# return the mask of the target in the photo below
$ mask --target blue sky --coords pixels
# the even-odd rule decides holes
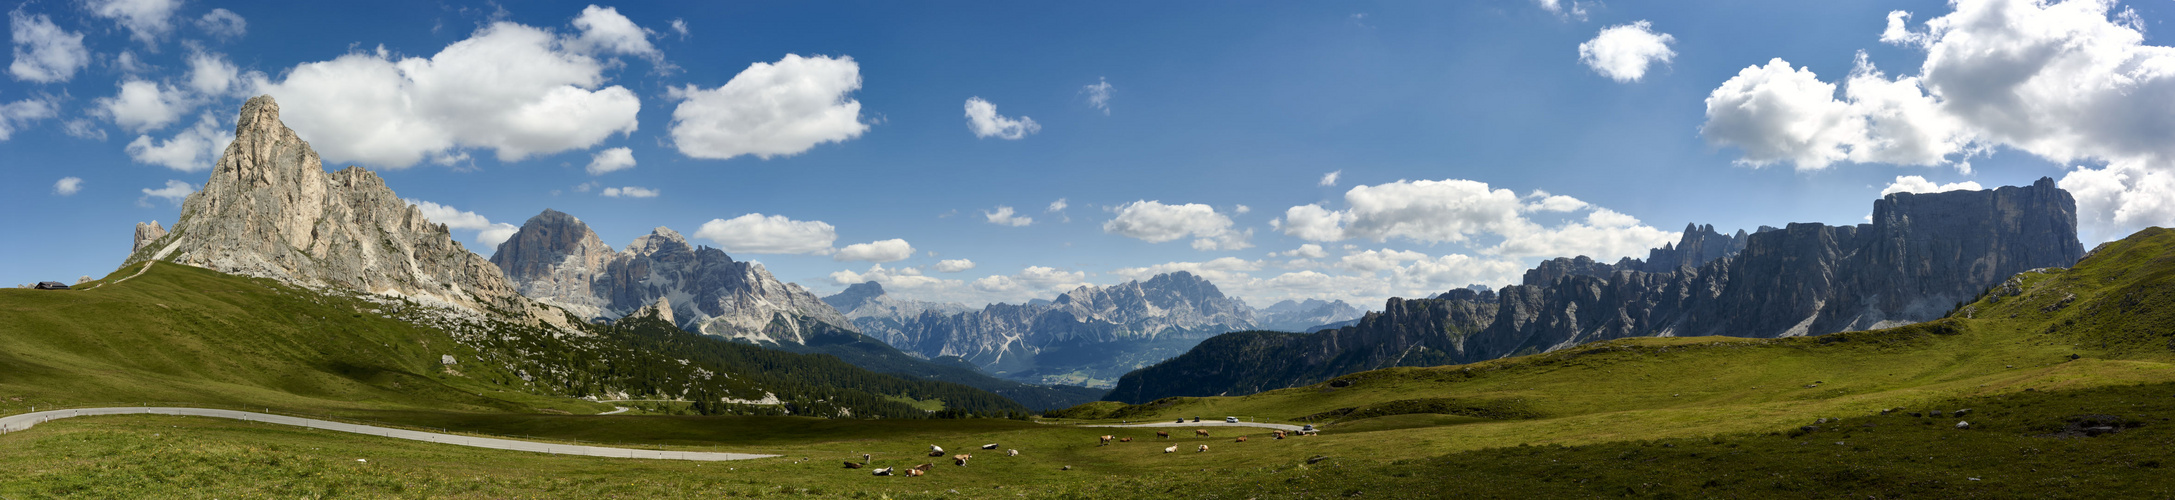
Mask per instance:
[[[2023,0],[1754,2],[1618,1],[1034,3],[740,2],[718,4],[95,1],[12,5],[10,74],[0,80],[1,283],[103,276],[127,255],[134,222],[175,220],[179,195],[203,183],[242,100],[266,92],[280,99],[286,120],[335,167],[365,165],[486,257],[506,229],[549,207],[581,217],[616,249],[662,225],[825,294],[869,278],[906,297],[978,303],[1044,297],[1080,284],[1111,284],[1176,269],[1196,271],[1259,307],[1283,298],[1342,298],[1375,309],[1384,297],[1430,294],[1472,283],[1508,284],[1535,261],[1555,256],[1640,257],[1692,221],[1729,231],[1795,222],[1860,223],[1884,191],[2017,185],[2052,176],[2079,194],[2087,246],[2175,218],[2175,74],[2175,56],[2155,38],[2170,4]]]

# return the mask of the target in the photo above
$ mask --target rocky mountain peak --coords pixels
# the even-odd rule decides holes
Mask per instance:
[[[143,248],[166,236],[168,232],[157,220],[146,223],[138,223],[135,230],[133,247],[131,253],[141,252]]]
[[[627,250],[637,255],[646,256],[661,253],[688,252],[694,249],[681,234],[667,227],[660,226],[653,229],[651,233],[638,238],[628,246]]]
[[[843,313],[850,315],[862,306],[886,294],[880,283],[873,281],[867,281],[862,283],[851,285],[840,293],[823,298],[824,302]]]
[[[500,245],[489,260],[516,285],[522,295],[550,304],[556,305],[585,318],[594,318],[602,312],[603,304],[589,289],[591,281],[604,272],[606,264],[615,257],[615,252],[578,218],[555,210],[548,209],[524,222],[519,231]]]
[[[163,260],[235,274],[276,279],[311,286],[324,286],[440,302],[476,310],[555,321],[558,316],[543,313],[514,289],[497,267],[458,244],[443,225],[429,222],[418,209],[400,198],[374,173],[354,166],[328,174],[317,154],[279,119],[279,105],[266,95],[250,99],[240,110],[233,141],[222,154],[202,190],[189,196],[171,233],[136,250],[127,261]]]

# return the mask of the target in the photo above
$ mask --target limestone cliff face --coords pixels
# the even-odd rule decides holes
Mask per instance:
[[[480,311],[541,317],[492,264],[457,244],[443,225],[431,223],[414,207],[395,195],[376,174],[355,166],[328,173],[316,153],[279,120],[279,106],[268,95],[249,99],[240,112],[234,140],[222,154],[203,190],[189,196],[171,233],[143,241],[127,261],[159,260],[303,284],[433,300]],[[139,238],[158,232],[139,227]]]
[[[719,249],[692,246],[678,233],[662,226],[635,240],[625,250],[615,252],[577,218],[550,209],[528,220],[514,236],[501,245],[490,261],[507,274],[526,295],[592,319],[616,319],[665,300],[677,325],[689,331],[758,343],[803,344],[812,320],[851,330],[852,322],[805,288],[778,280],[758,264],[735,261]]]
[[[140,251],[146,246],[166,236],[168,232],[157,220],[146,223],[140,223],[136,224],[132,254]]]
[[[1356,325],[1303,336],[1209,343],[1163,364],[1126,375],[1109,397],[1137,403],[1162,397],[1244,393],[1316,383],[1342,374],[1400,365],[1465,363],[1562,349],[1590,342],[1637,336],[1693,336],[1784,337],[1880,328],[1931,320],[2015,274],[2036,268],[2070,266],[2085,255],[2077,238],[2075,199],[2046,178],[2030,186],[1927,194],[1894,193],[1876,202],[1871,223],[1843,227],[1801,223],[1725,237],[1708,227],[1689,227],[1681,243],[1650,252],[1650,261],[1627,259],[1608,265],[1584,257],[1551,259],[1525,274],[1524,284],[1505,287],[1491,296],[1457,290],[1436,299],[1390,300],[1383,313],[1370,314]],[[1203,378],[1207,365],[1248,372]],[[1243,354],[1203,351],[1213,345],[1245,350]],[[1203,380],[1223,380],[1238,386],[1220,386]]]
[[[524,223],[523,229],[501,244],[489,260],[513,282],[521,294],[545,303],[559,306],[582,318],[599,318],[609,304],[592,290],[593,285],[617,254],[576,217],[548,209]]]

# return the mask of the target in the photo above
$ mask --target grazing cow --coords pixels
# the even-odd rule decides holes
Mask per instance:
[[[1209,450],[1208,445],[1203,444],[1198,446],[1197,452],[1205,452]]]
[[[945,451],[939,446],[935,445],[931,445],[930,448],[932,453],[942,453]]]
[[[922,476],[926,473],[925,470],[916,468],[917,469],[909,469],[904,473],[910,477],[917,477]]]
[[[1100,438],[1100,442],[1099,446],[1107,446],[1114,438],[1114,436],[1108,435],[1101,435]]]
[[[888,468],[882,468],[872,470],[872,475],[879,476],[891,476],[894,469],[886,467]]]
[[[956,466],[966,466],[968,460],[972,458],[972,454],[957,454],[959,455],[952,455]]]
[[[928,457],[941,457],[945,454],[941,451],[932,451],[928,453]]]
[[[1173,445],[1168,447],[1164,448],[1163,452],[1167,454],[1176,452],[1178,447],[1175,445]]]
[[[1167,431],[1157,431],[1156,433],[1159,439],[1166,439],[1170,438],[1170,433]]]
[[[933,468],[933,463],[925,463],[914,467],[911,469],[916,471],[927,472]]]
[[[1274,438],[1280,440],[1286,438],[1286,432],[1281,430],[1277,430],[1272,433]]]
[[[1210,436],[1210,432],[1205,429],[1196,429],[1195,432],[1197,437],[1205,438]]]
[[[988,450],[993,450],[998,448],[1000,444],[991,443],[993,444],[986,444],[980,447],[981,449]]]
[[[1014,449],[1007,449],[1007,456],[1014,457],[1018,456],[1019,454],[1018,450]]]
[[[863,467],[863,464],[849,461],[844,461],[844,468],[851,469],[857,469]]]
[[[1130,442],[1134,439],[1130,437],[1119,438],[1121,442]]]
[[[1235,442],[1241,442],[1239,443],[1247,442],[1248,438],[1244,436],[1241,436],[1236,438]]]

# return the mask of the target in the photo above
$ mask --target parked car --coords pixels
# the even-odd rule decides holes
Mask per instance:
[[[1239,423],[1240,421],[1238,417],[1230,416],[1225,417],[1225,423]]]

